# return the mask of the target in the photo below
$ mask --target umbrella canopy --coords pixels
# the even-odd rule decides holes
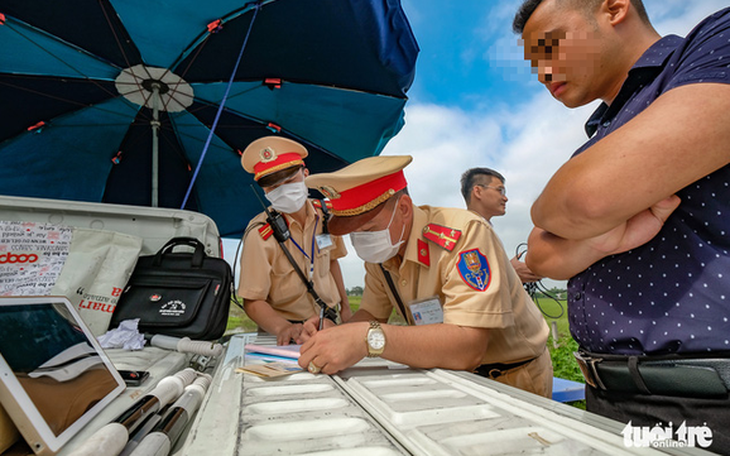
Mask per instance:
[[[224,236],[238,234],[261,207],[248,187],[253,180],[240,166],[240,154],[251,141],[266,135],[277,134],[303,142],[311,152],[306,162],[311,172],[329,172],[361,158],[378,154],[402,126],[406,92],[412,82],[418,47],[398,0],[265,0],[254,2],[223,0],[76,0],[64,3],[39,0],[0,0],[0,194],[85,201],[186,208],[210,215]]]

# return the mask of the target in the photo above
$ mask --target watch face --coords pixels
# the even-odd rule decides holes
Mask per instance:
[[[382,331],[370,331],[368,335],[368,343],[371,348],[375,350],[379,350],[383,348],[385,344],[385,337]]]

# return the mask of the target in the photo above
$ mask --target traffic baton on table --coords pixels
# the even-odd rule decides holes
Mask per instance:
[[[202,374],[190,385],[186,387],[181,397],[172,405],[163,418],[145,438],[137,446],[130,456],[159,456],[168,455],[171,449],[201,404],[212,379],[210,375]]]
[[[161,379],[154,389],[134,404],[113,421],[92,434],[86,441],[72,452],[69,456],[118,456],[123,450],[134,430],[145,421],[147,417],[156,413],[183,394],[185,387],[191,384],[196,378],[196,371],[191,368],[187,368],[177,373]]]

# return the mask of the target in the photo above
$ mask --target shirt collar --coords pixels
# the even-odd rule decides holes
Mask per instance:
[[[655,42],[639,59],[631,69],[618,95],[610,107],[604,102],[595,110],[586,123],[584,128],[589,138],[595,134],[600,124],[616,115],[637,89],[648,80],[653,80],[664,68],[669,58],[684,40],[676,35],[668,35]]]
[[[408,261],[413,262],[418,264],[419,262],[417,241],[428,222],[428,219],[425,211],[417,206],[413,204],[413,221],[410,233],[406,233],[406,249],[404,255],[403,260],[400,264],[400,269]],[[389,267],[393,267],[397,266],[397,262],[396,257],[385,262]]]
[[[309,225],[314,219],[316,215],[316,212],[310,199],[307,199],[305,203],[306,211],[305,225]],[[283,214],[289,226],[293,223],[299,225],[299,223],[290,214],[282,213]],[[301,226],[302,230],[305,228]]]

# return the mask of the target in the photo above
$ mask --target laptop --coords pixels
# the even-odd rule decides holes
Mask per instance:
[[[41,297],[0,297],[0,402],[32,450],[39,456],[53,455],[95,416],[126,388],[124,382],[72,305],[65,297],[45,296]]]

